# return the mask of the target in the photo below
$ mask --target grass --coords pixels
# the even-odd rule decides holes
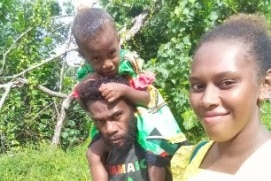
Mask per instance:
[[[87,161],[85,157],[86,145],[81,145],[68,151],[64,151],[59,148],[52,147],[51,145],[45,144],[41,144],[38,148],[34,149],[33,147],[29,146],[22,151],[23,152],[5,154],[0,156],[0,180],[3,181],[92,181],[89,171]]]

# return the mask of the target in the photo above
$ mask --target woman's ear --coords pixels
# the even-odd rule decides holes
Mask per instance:
[[[261,86],[260,94],[259,99],[261,102],[268,99],[271,99],[271,69],[268,69],[265,76],[262,81]]]

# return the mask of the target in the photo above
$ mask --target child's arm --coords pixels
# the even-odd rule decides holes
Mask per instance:
[[[107,101],[112,102],[116,100],[120,97],[125,97],[137,105],[147,106],[149,104],[150,98],[149,92],[146,90],[137,90],[127,85],[116,83],[108,83],[102,85],[99,90],[101,91],[103,96],[105,97]]]
[[[86,155],[89,165],[90,171],[92,178],[93,181],[108,181],[108,174],[104,165],[102,161],[102,157],[103,157],[105,153],[106,147],[102,139],[98,139],[98,140],[92,143],[89,147],[87,151]]]

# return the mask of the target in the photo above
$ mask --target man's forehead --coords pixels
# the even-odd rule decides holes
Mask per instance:
[[[92,103],[88,106],[91,117],[96,117],[105,115],[103,116],[109,116],[115,113],[116,112],[123,110],[128,108],[128,106],[126,102],[122,100],[115,101],[112,103],[110,103],[104,100],[100,100]],[[124,110],[127,111],[129,110]]]

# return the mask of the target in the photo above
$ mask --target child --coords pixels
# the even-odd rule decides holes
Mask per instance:
[[[109,14],[101,9],[92,8],[90,9],[84,9],[79,12],[75,18],[73,26],[73,33],[79,48],[79,52],[86,60],[88,64],[78,71],[78,76],[80,80],[88,74],[92,74],[88,78],[95,79],[101,76],[105,76],[110,77],[118,74],[130,80],[130,86],[114,83],[110,83],[102,85],[100,90],[107,101],[112,102],[122,96],[125,97],[137,105],[137,123],[138,133],[137,137],[138,141],[146,151],[146,159],[148,163],[148,169],[150,180],[156,181],[165,180],[165,172],[164,167],[169,164],[169,160],[180,144],[186,141],[185,137],[179,128],[171,112],[156,89],[151,85],[154,80],[153,74],[141,71],[143,61],[137,55],[126,50],[120,50],[120,39],[113,20]],[[87,152],[87,157],[89,161],[91,172],[93,179],[99,181],[104,180],[108,180],[108,176],[101,159],[106,150],[106,146],[101,139],[95,139],[90,146]],[[92,137],[96,134],[95,132]]]
[[[193,150],[186,153],[189,149],[185,146],[179,149],[174,156],[171,162],[174,180],[187,181],[191,180],[196,181],[209,180],[207,181],[226,180],[256,180],[267,181],[271,179],[271,174],[270,170],[271,164],[271,135],[262,124],[260,118],[260,106],[263,101],[271,98],[271,43],[270,34],[263,18],[256,15],[251,15],[239,14],[231,17],[221,25],[213,29],[205,35],[197,47],[193,60],[190,78],[191,89],[190,92],[190,100],[192,108],[200,120],[208,136],[212,140],[199,143]],[[187,158],[186,164],[184,164],[185,158]]]

